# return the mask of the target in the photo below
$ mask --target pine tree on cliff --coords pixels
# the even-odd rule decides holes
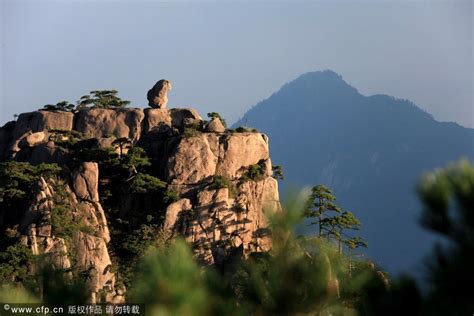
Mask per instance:
[[[86,95],[82,96],[78,102],[77,109],[82,109],[90,106],[98,108],[123,108],[130,104],[130,101],[123,100],[117,96],[118,90],[95,90],[90,92],[90,95]]]
[[[43,110],[52,111],[63,111],[70,112],[74,111],[75,106],[67,101],[61,101],[55,104],[48,104],[43,106]]]
[[[331,233],[331,228],[329,225],[330,221],[329,220],[334,217],[329,214],[334,213],[338,214],[342,212],[341,208],[337,206],[334,202],[336,198],[332,193],[330,189],[323,185],[318,185],[312,188],[312,192],[308,200],[304,215],[308,218],[315,220],[310,223],[312,225],[317,225],[318,229],[318,237],[328,237]]]
[[[327,238],[328,240],[333,239],[338,243],[339,252],[342,252],[342,246],[345,245],[351,250],[352,250],[358,247],[367,247],[367,243],[360,237],[354,237],[349,235],[347,231],[356,230],[360,229],[360,222],[352,212],[344,211],[338,206],[335,203],[336,198],[330,189],[323,185],[318,185],[312,188],[312,192],[308,200],[304,213],[305,217],[309,218],[314,220],[309,224],[318,226],[318,236],[321,237]]]
[[[122,137],[113,141],[112,144],[115,147],[119,149],[120,156],[124,156],[123,155],[125,152],[125,150],[130,149],[132,145],[132,141],[127,137]]]

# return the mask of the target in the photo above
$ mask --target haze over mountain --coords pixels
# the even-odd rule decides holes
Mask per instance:
[[[286,84],[278,91],[249,110],[234,126],[246,125],[256,127],[271,138],[271,153],[274,163],[283,165],[285,175],[282,190],[289,185],[310,186],[321,183],[331,187],[343,208],[354,212],[363,223],[362,234],[369,242],[368,255],[390,272],[398,272],[420,267],[419,263],[433,242],[433,238],[421,228],[418,222],[420,210],[416,195],[416,184],[423,172],[431,170],[464,157],[472,161],[474,157],[474,130],[451,123],[439,122],[409,101],[397,99],[386,95],[364,96],[331,70],[306,73]]]

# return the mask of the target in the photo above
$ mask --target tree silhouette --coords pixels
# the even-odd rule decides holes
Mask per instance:
[[[129,138],[125,137],[121,137],[113,141],[112,144],[115,147],[119,148],[119,151],[121,157],[124,153],[125,148],[126,149],[130,149],[132,142]]]
[[[354,237],[349,234],[348,231],[359,230],[361,225],[359,221],[352,212],[344,211],[338,206],[335,203],[336,197],[334,196],[329,188],[323,185],[318,185],[313,187],[304,212],[305,217],[312,219],[311,225],[317,225],[318,229],[318,237],[323,237],[329,240],[333,239],[337,242],[339,251],[342,253],[342,248],[344,244],[351,250],[352,250],[358,247],[367,247],[367,243],[360,237]]]
[[[108,109],[109,108],[124,108],[131,102],[123,100],[117,96],[118,90],[95,90],[90,92],[90,95],[86,95],[82,96],[78,102],[78,109],[89,107],[104,108]]]
[[[338,214],[342,212],[341,208],[337,206],[334,202],[336,199],[332,193],[330,189],[323,185],[318,185],[312,188],[312,192],[308,200],[304,215],[308,218],[315,220],[311,222],[311,225],[317,225],[318,229],[318,237],[329,236],[332,232],[331,224],[334,217],[330,215],[333,213]]]
[[[52,104],[48,104],[43,106],[43,110],[52,111],[63,111],[70,112],[74,111],[75,107],[75,105],[70,103],[67,101],[60,101],[54,105]]]
[[[272,165],[272,170],[273,174],[272,177],[278,180],[284,180],[284,176],[283,169],[281,165]]]

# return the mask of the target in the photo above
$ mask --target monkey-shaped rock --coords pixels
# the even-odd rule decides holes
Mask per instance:
[[[167,80],[163,79],[161,80],[160,80],[149,90],[147,94],[147,98],[149,102],[149,106],[153,108],[162,108],[162,109],[166,108],[166,107],[168,100],[167,94],[172,88],[171,82]]]

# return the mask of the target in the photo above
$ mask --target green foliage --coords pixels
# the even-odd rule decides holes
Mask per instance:
[[[118,281],[128,287],[132,284],[136,267],[139,262],[148,249],[153,246],[157,249],[161,249],[169,245],[170,239],[170,235],[160,226],[151,222],[151,221],[145,224],[141,224],[139,228],[127,234],[125,234],[118,244],[116,242],[114,249],[117,254],[118,255],[114,258],[118,266],[117,273]]]
[[[419,195],[424,205],[424,209],[421,218],[421,222],[423,226],[456,242],[468,241],[474,241],[474,233],[471,229],[474,225],[474,215],[473,213],[474,197],[471,192],[474,192],[474,169],[468,161],[462,161],[457,164],[449,166],[445,169],[424,176],[418,188]]]
[[[66,186],[63,180],[58,179],[51,183],[52,184],[54,192],[52,199],[53,207],[51,211],[51,219],[52,231],[55,236],[64,238],[69,244],[72,239],[73,235],[79,231],[84,231],[82,219],[73,217],[73,208],[69,200],[69,195],[66,191]]]
[[[50,136],[49,135],[49,140],[55,142],[55,145],[68,149],[73,149],[76,144],[80,141],[85,139],[86,138],[82,133],[72,130],[66,130],[52,129],[54,130],[49,130]]]
[[[283,169],[281,165],[272,165],[272,173],[273,171],[272,177],[278,180],[284,180],[284,178]]]
[[[462,315],[471,313],[474,309],[474,292],[469,286],[461,290],[460,284],[471,285],[474,281],[474,276],[472,272],[474,265],[474,166],[469,162],[464,160],[427,175],[423,178],[418,188],[418,192],[424,207],[421,217],[421,222],[423,226],[443,237],[445,242],[436,247],[428,264],[430,290],[426,300],[426,306],[427,314],[452,315]]]
[[[256,133],[260,132],[255,128],[252,128],[243,126],[240,126],[234,129],[230,129],[229,131],[231,132],[242,133]]]
[[[226,188],[230,188],[232,184],[230,180],[227,177],[219,175],[215,175],[213,178],[213,181],[210,186],[210,189],[217,189]]]
[[[98,155],[93,159],[98,161],[102,180],[99,187],[101,202],[105,209],[112,241],[108,244],[111,252],[111,258],[117,268],[118,283],[128,286],[133,279],[133,271],[148,246],[158,239],[163,235],[160,228],[163,221],[163,215],[161,211],[165,209],[167,205],[179,199],[179,194],[167,188],[167,184],[158,178],[153,172],[152,163],[142,147],[131,147],[126,154],[118,155],[112,152],[95,151]]]
[[[357,237],[350,237],[344,240],[345,245],[351,250],[361,247],[367,248],[368,247],[368,243],[363,239],[359,236],[355,236]]]
[[[242,180],[247,181],[245,180],[259,181],[265,178],[266,174],[266,164],[265,160],[261,159],[257,164],[251,165],[249,166],[247,171],[242,178]]]
[[[149,224],[141,224],[140,228],[128,235],[128,236],[123,242],[121,249],[125,252],[127,252],[131,255],[135,256],[139,256],[143,255],[148,248],[154,243],[159,233],[160,229],[159,225]]]
[[[201,125],[197,123],[193,123],[185,127],[182,135],[185,138],[189,138],[197,136],[201,134],[203,130]]]
[[[117,96],[118,91],[114,90],[96,90],[90,92],[90,95],[86,95],[82,96],[78,102],[78,109],[89,107],[89,106],[97,108],[114,109],[118,109],[126,107],[131,102],[123,100]]]
[[[118,147],[120,152],[120,156],[122,156],[124,152],[125,149],[129,149],[132,145],[132,141],[128,138],[126,137],[122,137],[113,141],[112,144],[114,147]]]
[[[127,191],[130,193],[140,194],[144,194],[155,193],[162,190],[166,188],[166,183],[155,177],[148,174],[139,173],[133,177],[133,179],[128,182],[129,187]]]
[[[0,302],[19,303],[40,303],[40,301],[37,297],[33,295],[24,288],[20,286],[15,286],[6,284],[2,282],[2,286],[0,288]]]
[[[52,264],[45,264],[38,275],[42,290],[42,301],[45,303],[57,305],[72,304],[84,304],[88,302],[89,294],[85,282],[86,280],[78,276],[67,275],[66,272],[60,269],[53,268]]]
[[[171,247],[163,251],[155,251],[146,256],[143,261],[136,277],[136,281],[130,291],[129,300],[135,302],[146,303],[150,315],[209,315],[211,306],[212,294],[207,291],[206,284],[206,278],[201,269],[195,261],[188,245],[183,241],[176,241]]]
[[[176,314],[197,315],[293,315],[301,314],[322,315],[351,315],[355,313],[354,305],[361,297],[359,291],[370,278],[377,278],[377,273],[368,265],[358,265],[358,269],[349,270],[348,260],[329,244],[325,244],[321,239],[299,237],[294,234],[294,227],[302,217],[301,210],[305,197],[299,197],[293,201],[293,208],[277,213],[270,218],[272,225],[273,248],[269,254],[252,254],[248,260],[234,261],[229,270],[221,274],[211,267],[202,267],[197,264],[188,245],[184,241],[176,240],[168,248],[156,250],[151,248],[140,265],[129,293],[129,301],[148,303],[149,311],[151,315],[172,315]],[[337,294],[339,287],[333,287],[340,279],[340,295]]]
[[[48,104],[43,106],[43,110],[50,111],[60,111],[73,112],[75,108],[75,105],[70,103],[67,101],[61,101],[54,105],[50,104]]]
[[[0,228],[0,230],[4,229],[3,225],[9,224],[9,222],[14,223],[18,221],[22,214],[19,210],[25,210],[29,201],[29,197],[34,188],[38,183],[41,177],[46,179],[57,176],[61,172],[61,168],[56,164],[43,164],[35,165],[25,162],[8,161],[0,164],[0,213],[3,218],[3,224]]]
[[[403,276],[391,281],[369,261],[356,260],[343,254],[324,238],[297,236],[294,228],[304,216],[313,215],[319,225],[319,215],[329,227],[322,232],[337,237],[338,228],[358,228],[360,224],[352,214],[343,211],[334,203],[335,198],[327,187],[319,186],[314,187],[310,196],[299,195],[289,200],[283,211],[269,214],[270,228],[273,246],[269,253],[254,253],[244,260],[235,258],[222,269],[198,265],[188,244],[180,240],[170,240],[170,235],[159,226],[159,214],[147,214],[138,227],[122,232],[121,246],[113,249],[118,254],[118,283],[123,282],[129,287],[127,301],[137,303],[146,303],[150,315],[307,315],[468,315],[474,309],[473,292],[468,286],[474,281],[472,271],[474,263],[474,167],[466,160],[423,177],[418,189],[424,208],[421,219],[424,226],[444,237],[443,244],[438,246],[428,262],[426,291],[422,293],[412,276]],[[36,281],[42,287],[43,301],[58,304],[70,303],[79,304],[86,301],[87,297],[83,283],[77,279],[65,277],[64,271],[43,269]],[[5,284],[17,284],[27,282],[32,276],[28,274],[28,265],[36,260],[29,249],[11,237],[0,240],[0,283]],[[36,300],[20,287],[0,287],[0,300],[28,302]],[[365,242],[357,237],[350,237],[347,246],[352,249]],[[27,166],[16,170],[25,170],[30,178],[34,172]],[[26,176],[22,183],[35,182]],[[339,216],[337,221],[331,215]],[[130,223],[122,223],[129,228]],[[135,194],[148,194],[141,191]],[[165,189],[158,185],[156,189]]]
[[[86,140],[78,143],[74,148],[73,156],[78,163],[89,161],[98,162],[101,167],[107,171],[111,171],[112,174],[121,173],[125,172],[126,173],[132,172],[136,173],[139,168],[151,166],[151,164],[143,148],[139,147],[133,147],[128,150],[127,154],[123,154],[121,155],[117,154],[113,148],[105,148],[97,147],[96,143]]]
[[[423,301],[422,296],[413,278],[407,275],[403,275],[397,279],[391,281],[389,287],[376,275],[371,275],[369,279],[364,284],[360,292],[360,299],[355,302],[359,315],[374,316],[385,315],[389,316],[406,315],[459,315],[451,313],[430,313],[426,314],[422,310]]]
[[[26,246],[22,244],[16,239],[4,237],[0,244],[0,266],[0,284],[17,284],[25,282],[30,279],[28,272],[28,266],[34,262],[34,258],[30,249]]]
[[[237,190],[235,185],[234,185],[230,179],[225,176],[219,175],[214,175],[212,181],[209,185],[209,189],[216,190],[224,188],[227,188],[229,191],[229,195],[234,198],[237,193]]]
[[[116,158],[118,158],[118,154],[111,148],[102,148],[94,146],[90,146],[85,142],[79,142],[75,147],[73,153],[73,157],[77,163],[81,163],[87,161],[100,163],[104,164],[107,163],[111,164],[116,162]]]
[[[318,229],[318,236],[327,238],[328,240],[333,239],[338,242],[340,253],[342,250],[342,244],[346,245],[351,250],[358,247],[367,247],[367,243],[360,237],[354,237],[349,235],[347,231],[360,230],[360,223],[359,221],[352,212],[343,211],[340,207],[336,205],[334,201],[336,200],[330,189],[323,185],[318,185],[313,187],[305,209],[305,217],[312,219],[311,225],[317,225]]]
[[[170,204],[179,200],[180,198],[180,193],[174,190],[167,189],[165,193],[163,198],[163,202],[166,204]]]
[[[236,193],[236,187],[228,177],[220,175],[214,175],[211,182],[208,187],[212,190],[216,190],[224,188],[226,188],[229,190],[229,194],[233,197]]]
[[[413,276],[406,275],[393,281],[389,289],[385,289],[379,284],[372,282],[364,289],[362,299],[358,303],[358,309],[362,315],[394,315],[407,314],[407,310],[412,315],[470,315],[474,309],[474,303],[472,299],[474,292],[469,285],[474,282],[472,271],[474,263],[474,167],[469,161],[461,161],[425,175],[418,186],[418,193],[423,204],[423,211],[420,218],[421,224],[444,238],[443,243],[435,246],[432,255],[426,260],[427,268],[422,278],[427,282],[424,286],[425,292],[421,292]]]
[[[215,118],[219,119],[224,127],[227,128],[227,124],[225,120],[226,119],[223,119],[219,113],[215,112],[209,112],[211,113],[207,113],[207,117],[211,119]]]
[[[145,152],[143,148],[139,147],[133,147],[128,151],[126,155],[121,156],[119,160],[118,159],[114,165],[124,170],[135,171],[140,168],[147,167],[151,165],[150,161]]]

